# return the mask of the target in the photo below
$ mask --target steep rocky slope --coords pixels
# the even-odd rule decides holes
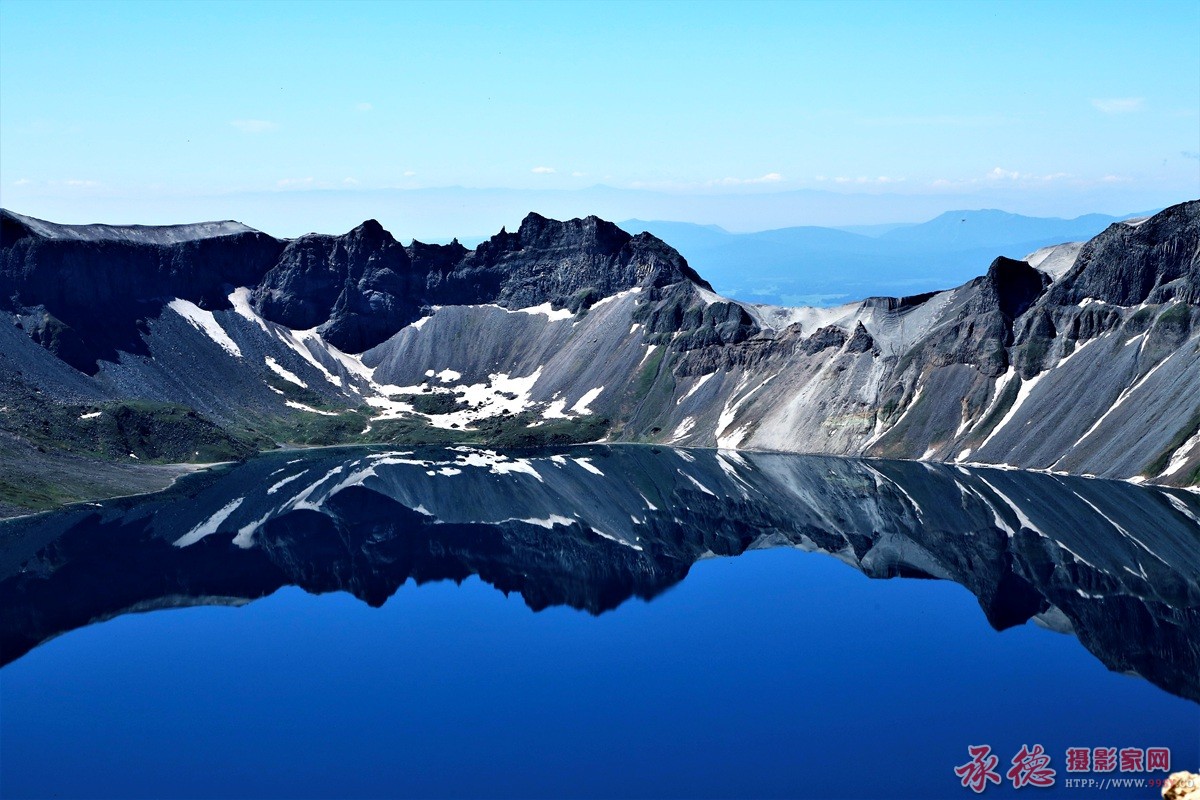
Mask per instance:
[[[55,225],[3,211],[0,256],[0,302],[12,323],[0,327],[0,370],[12,378],[0,404],[15,407],[32,392],[76,412],[71,427],[83,427],[134,402],[183,406],[227,432],[227,450],[278,443],[495,441],[528,444],[606,439],[994,464],[1188,485],[1200,484],[1200,203],[1190,201],[1138,223],[1116,223],[1087,243],[1040,250],[1025,261],[997,258],[983,276],[954,289],[909,298],[875,298],[835,308],[782,308],[739,303],[717,296],[671,247],[647,234],[633,236],[598,218],[558,222],[535,215],[469,251],[459,245],[401,244],[371,220],[342,236],[311,235],[284,242],[233,223],[153,228]],[[0,422],[13,436],[28,436],[28,418],[0,414]]]

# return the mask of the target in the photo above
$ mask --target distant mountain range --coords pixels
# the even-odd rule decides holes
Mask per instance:
[[[742,301],[786,305],[832,305],[876,295],[913,294],[957,285],[980,273],[998,255],[1018,259],[1046,245],[1088,240],[1116,221],[1147,216],[1154,212],[1117,217],[1093,213],[1070,220],[1024,216],[996,210],[949,211],[925,223],[836,228],[811,226],[793,227],[750,233],[731,233],[717,226],[665,221],[628,220],[618,224],[631,233],[646,231],[672,244],[721,294]]]
[[[1200,200],[1171,207],[1145,221],[1113,223],[1085,243],[1049,246],[1021,260],[997,256],[982,276],[942,291],[867,299],[832,308],[761,305],[723,298],[671,247],[651,233],[632,234],[596,217],[558,222],[531,213],[516,231],[503,231],[475,247],[399,243],[374,220],[343,234],[277,239],[234,222],[162,227],[66,226],[0,211],[0,306],[11,323],[0,327],[0,500],[12,511],[116,492],[122,474],[145,475],[146,464],[238,458],[280,444],[463,443],[522,446],[605,440],[979,463],[1187,485],[1200,483]],[[835,244],[867,238],[843,231],[793,229],[778,236]],[[987,241],[986,214],[958,241]],[[920,225],[869,238],[921,240]],[[958,223],[935,219],[929,235]]]

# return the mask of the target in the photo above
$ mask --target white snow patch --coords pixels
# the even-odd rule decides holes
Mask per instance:
[[[176,298],[167,305],[194,327],[205,334],[232,356],[237,357],[243,356],[240,349],[216,320],[213,312],[200,308],[189,301]]]
[[[1021,508],[995,486],[980,475],[979,479],[991,489],[1015,514],[1021,526],[1041,535],[1050,539],[1041,529],[1037,527]]]
[[[255,532],[270,519],[272,512],[269,512],[261,518],[246,525],[239,529],[231,543],[241,548],[246,550],[254,545],[253,537]]]
[[[243,502],[245,498],[239,498],[232,501],[223,507],[206,520],[195,527],[190,531],[182,536],[173,543],[175,547],[186,547],[217,531],[219,527]]]
[[[549,403],[542,413],[543,419],[562,419],[571,417],[565,412],[566,398],[556,399]]]
[[[712,496],[717,497],[716,493],[711,490],[695,478],[681,469],[676,471],[703,492]]]
[[[715,373],[709,373],[700,377],[698,381],[682,396],[676,401],[677,406],[681,404],[691,397],[713,377]]]
[[[266,366],[279,376],[286,380],[303,388],[308,388],[306,383],[293,373],[282,366],[271,356],[266,356],[265,359]]]
[[[462,376],[460,372],[447,368],[439,372],[434,375],[443,383],[451,383],[460,380]]]
[[[576,413],[586,415],[592,413],[590,409],[590,404],[596,400],[606,387],[602,386],[601,387],[590,389],[572,406],[571,410]]]
[[[1017,396],[1012,406],[1002,419],[978,447],[982,450],[1009,422],[1013,420],[1021,407],[1028,398],[1036,386],[1048,372],[1043,372],[1021,383]],[[1001,395],[998,391],[997,398]]]
[[[587,471],[600,476],[604,476],[603,472],[591,463],[591,458],[587,457],[580,457],[572,459],[574,462]]]
[[[594,310],[613,302],[631,295],[635,295],[641,293],[641,287],[634,287],[600,299],[591,306],[590,310]]]
[[[250,321],[255,323],[265,332],[271,333],[267,323],[256,313],[250,303],[251,288],[241,287],[234,290],[228,298],[236,314]]]
[[[717,454],[721,457],[736,463],[746,469],[751,469],[750,463],[745,459],[741,453],[734,449],[719,449]]]
[[[1200,518],[1190,511],[1190,510],[1182,500],[1168,493],[1163,492],[1172,506],[1178,511],[1195,522],[1200,526]]]
[[[546,302],[537,306],[519,309],[514,313],[539,314],[544,315],[551,321],[570,319],[575,316],[573,312],[566,308],[554,310],[550,302]]]
[[[695,424],[695,417],[690,416],[683,418],[672,434],[671,441],[677,441],[683,438],[691,431]]]
[[[479,450],[465,446],[449,448],[459,453],[454,462],[455,467],[466,467],[487,468],[491,473],[500,475],[516,473],[528,474],[540,482],[544,480],[532,465],[531,460],[521,458],[511,459],[492,450]]]
[[[568,526],[575,524],[575,520],[571,518],[560,516],[555,514],[551,514],[546,518],[525,518],[518,521],[528,524],[543,527],[547,529],[551,529],[557,525]]]
[[[588,526],[592,532],[604,538],[626,546],[638,551],[644,550],[641,546],[633,544],[622,539],[590,526]]]
[[[291,400],[286,400],[285,405],[289,407],[311,413],[327,416],[339,416],[336,412],[325,411]]]
[[[646,363],[656,350],[658,349],[659,345],[648,345],[646,351],[643,356],[638,366],[639,368]]]
[[[1186,464],[1191,453],[1200,443],[1200,430],[1186,441],[1173,453],[1165,470],[1161,473],[1159,477],[1167,477],[1179,471]]]
[[[742,390],[748,382],[749,376],[743,375],[720,414],[714,434],[719,449],[736,449],[748,431],[748,426],[743,426],[727,435],[723,435],[733,423],[740,408],[778,375],[773,375],[765,379],[754,388],[738,397],[738,392]]]
[[[266,492],[267,495],[275,494],[279,489],[288,484],[307,474],[307,470],[285,478],[268,488]]]
[[[97,412],[86,413],[79,416],[79,420],[84,420],[93,419],[101,416],[103,412],[101,411],[95,411]]]

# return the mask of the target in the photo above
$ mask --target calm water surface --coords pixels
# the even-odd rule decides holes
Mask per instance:
[[[7,523],[0,534],[0,795],[19,797],[969,797],[953,772],[971,744],[990,743],[1004,773],[1021,744],[1043,744],[1059,776],[1053,789],[1019,789],[1021,795],[1094,796],[1064,785],[1063,752],[1070,746],[1171,747],[1174,769],[1200,767],[1197,631],[1200,505],[1192,495],[1103,482],[903,463],[617,447],[517,455],[467,451],[334,451],[264,458],[161,494]],[[1105,790],[1104,797],[1157,797],[1158,789]],[[1006,780],[987,795],[1018,794]]]

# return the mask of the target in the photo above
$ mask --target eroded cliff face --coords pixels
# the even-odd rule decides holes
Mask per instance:
[[[155,229],[59,226],[5,213],[0,296],[14,323],[1,328],[3,366],[21,386],[88,414],[131,401],[181,404],[228,429],[274,442],[508,441],[517,445],[597,439],[979,463],[1193,485],[1200,483],[1200,309],[1196,287],[1200,248],[1200,201],[1174,206],[1141,223],[1117,223],[1088,243],[1041,250],[1025,261],[997,258],[981,277],[951,290],[906,298],[874,298],[834,308],[780,308],[741,303],[716,296],[673,249],[648,234],[631,235],[597,218],[557,222],[534,215],[469,251],[459,245],[401,244],[372,220],[342,236],[311,235],[283,242],[229,222]]]

